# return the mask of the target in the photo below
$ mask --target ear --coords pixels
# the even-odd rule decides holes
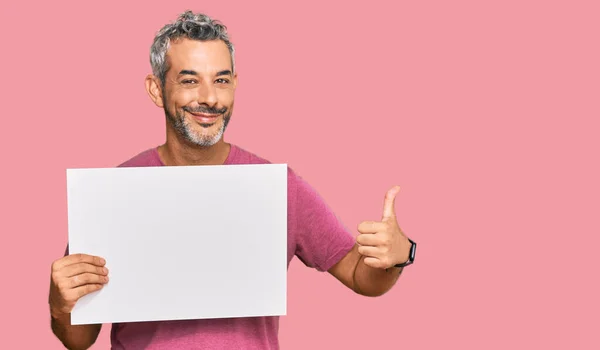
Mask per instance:
[[[151,74],[146,77],[145,82],[146,91],[154,103],[160,108],[164,108],[163,99],[163,92],[161,88],[160,80],[154,75]]]

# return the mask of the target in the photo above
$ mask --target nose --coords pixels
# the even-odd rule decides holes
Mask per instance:
[[[201,84],[198,90],[198,94],[197,98],[199,104],[202,104],[210,106],[215,106],[218,102],[216,90],[215,86],[212,84]]]

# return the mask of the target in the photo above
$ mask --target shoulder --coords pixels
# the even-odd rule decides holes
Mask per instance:
[[[271,161],[258,155],[257,154],[235,144],[231,144],[230,154],[226,162],[230,164],[271,164]]]
[[[237,145],[231,144],[231,151],[230,158],[227,163],[234,164],[273,164],[273,162],[253,152],[241,147]],[[288,163],[287,167],[288,173],[288,184],[295,188],[296,186],[301,185],[308,185]]]
[[[161,166],[163,165],[159,158],[158,153],[156,147],[154,147],[145,150],[137,154],[131,158],[125,161],[118,165],[118,167],[138,167],[157,166]]]

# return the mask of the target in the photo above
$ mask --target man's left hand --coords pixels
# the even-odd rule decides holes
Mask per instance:
[[[358,252],[365,257],[363,262],[367,265],[374,268],[386,269],[407,261],[409,257],[411,243],[399,227],[396,216],[394,201],[400,189],[397,185],[387,192],[384,202],[383,216],[381,221],[365,221],[359,224],[358,228],[359,234],[356,241],[359,245]]]

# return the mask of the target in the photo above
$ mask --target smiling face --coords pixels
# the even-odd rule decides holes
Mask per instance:
[[[224,42],[220,40],[204,41],[185,39],[179,39],[171,43],[166,57],[168,68],[163,85],[154,77],[148,81],[149,92],[155,103],[164,109],[168,122],[168,132],[175,132],[179,138],[196,145],[206,147],[214,145],[221,140],[232,114],[234,103],[234,94],[237,83],[237,77],[233,74],[233,70],[230,53]]]

